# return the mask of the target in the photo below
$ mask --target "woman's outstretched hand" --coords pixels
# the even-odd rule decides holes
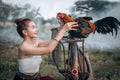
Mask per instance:
[[[78,25],[77,22],[69,22],[65,24],[64,25],[62,28],[65,32],[67,32],[71,30],[77,30]]]

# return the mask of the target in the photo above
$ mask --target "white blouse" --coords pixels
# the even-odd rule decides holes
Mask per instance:
[[[39,71],[40,65],[42,60],[41,56],[33,56],[33,57],[22,59],[18,59],[18,68],[21,73],[35,73]]]

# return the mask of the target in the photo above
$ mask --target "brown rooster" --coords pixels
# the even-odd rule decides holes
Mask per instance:
[[[68,22],[74,22],[74,21],[78,23],[79,25],[78,29],[75,31],[71,30],[70,32],[69,30],[70,35],[73,37],[85,38],[88,37],[89,34],[93,32],[94,34],[96,30],[98,33],[106,34],[109,33],[112,33],[112,36],[115,29],[116,36],[117,35],[120,24],[120,23],[115,17],[111,17],[110,15],[110,17],[106,17],[102,19],[95,21],[94,23],[89,20],[92,20],[92,17],[79,17],[75,19],[74,19],[70,16],[65,13],[60,13],[60,11],[57,15],[57,18],[61,20],[59,21],[62,21],[64,24]]]

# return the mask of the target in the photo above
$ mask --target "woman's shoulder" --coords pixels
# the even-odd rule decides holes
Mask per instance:
[[[23,43],[19,46],[19,50],[22,54],[25,50],[26,51],[27,48],[31,46],[30,45],[25,43]]]
[[[36,40],[35,39],[33,43],[34,47],[38,47],[40,42],[41,41],[37,39]]]
[[[27,48],[37,47],[39,43],[39,40],[34,40],[32,44],[26,43],[28,42],[24,42],[18,47],[22,50],[23,50]]]

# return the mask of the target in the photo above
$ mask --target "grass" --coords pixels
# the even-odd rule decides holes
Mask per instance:
[[[94,80],[99,80],[97,79],[104,80],[120,80],[120,65],[119,67],[120,63],[120,48],[116,48],[109,50],[104,50],[102,51],[95,49],[88,50],[91,52],[90,59],[92,64],[93,70],[95,75],[94,75],[96,79]]]
[[[12,56],[8,54],[9,55],[0,55],[0,80],[5,80],[13,77],[15,73],[17,65],[17,57],[13,55]]]
[[[119,48],[115,49],[117,48],[114,49],[110,51],[110,50],[103,51],[96,49],[91,49],[87,52],[90,52],[89,55],[91,62],[93,70],[94,75],[94,79],[92,80],[120,80],[120,65],[119,67],[120,63],[120,50]],[[18,45],[13,45],[13,43],[9,43],[11,44],[0,44],[0,80],[12,80],[16,72],[17,64],[17,49]],[[40,70],[40,74],[43,76],[48,75],[52,77],[56,80],[65,80],[65,79],[58,71],[54,65],[50,64],[52,62],[48,62],[53,60],[49,60],[48,57],[50,55],[45,55],[41,57],[43,58],[43,60],[41,64]]]

